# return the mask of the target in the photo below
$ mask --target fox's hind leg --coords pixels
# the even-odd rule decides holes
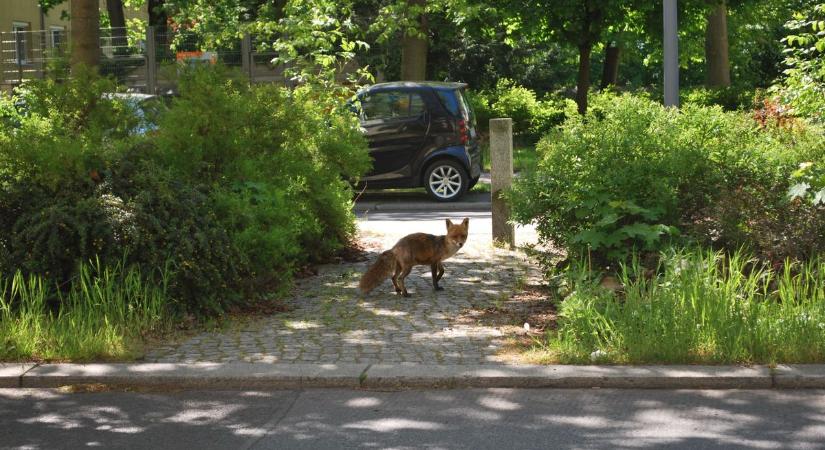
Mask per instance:
[[[444,272],[444,266],[440,262],[431,265],[431,271],[433,282],[434,290],[440,291],[445,289],[442,287],[438,286],[438,283],[442,277]]]
[[[394,287],[397,294],[401,294],[402,290],[400,286],[399,287],[398,277],[401,271],[401,269],[400,265],[396,263],[395,265],[394,272],[391,279]]]
[[[409,297],[411,296],[408,292],[405,285],[405,279],[409,274],[411,272],[412,266],[404,268],[400,275],[397,278],[397,282],[401,289],[401,294],[405,297]]]

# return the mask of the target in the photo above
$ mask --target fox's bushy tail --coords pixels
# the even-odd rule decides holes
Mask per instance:
[[[388,250],[381,253],[376,261],[362,276],[359,284],[359,288],[362,294],[366,295],[385,280],[390,277],[395,269],[396,262],[396,258],[392,250]]]

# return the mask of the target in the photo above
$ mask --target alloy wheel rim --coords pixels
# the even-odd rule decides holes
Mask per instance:
[[[461,177],[458,171],[451,166],[444,165],[436,167],[431,173],[428,182],[431,190],[438,198],[447,199],[454,197],[459,191],[461,187]]]

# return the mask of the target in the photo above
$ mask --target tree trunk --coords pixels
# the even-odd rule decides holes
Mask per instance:
[[[419,28],[418,31],[421,35],[410,35],[405,31],[402,40],[401,80],[408,81],[418,81],[426,79],[426,72],[428,45],[426,35],[427,31],[427,23],[425,14],[422,11],[418,19]],[[416,6],[423,10],[423,8],[426,4],[426,0],[407,0],[408,7]]]
[[[99,4],[97,0],[72,0],[70,8],[71,26],[70,24],[71,51],[70,62],[73,69],[80,65],[97,68],[100,56],[99,41]]]
[[[707,64],[707,87],[722,87],[731,85],[730,74],[729,49],[727,23],[727,9],[724,1],[720,1],[708,16],[707,23],[705,49]]]
[[[578,112],[582,115],[586,113],[588,103],[588,93],[590,86],[590,58],[592,50],[592,43],[579,44],[579,53],[580,57],[577,81],[576,100],[578,107]]]
[[[613,42],[605,48],[605,59],[602,79],[601,88],[604,89],[612,85],[617,85],[618,79],[618,72],[621,48]]]
[[[112,44],[115,48],[115,53],[123,53],[126,49],[127,44],[128,46],[126,24],[122,0],[106,0],[107,10],[111,25]]]

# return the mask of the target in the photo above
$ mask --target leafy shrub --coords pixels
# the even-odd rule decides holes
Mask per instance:
[[[130,107],[109,94],[117,88],[110,80],[85,72],[61,84],[50,80],[36,81],[20,92],[26,114],[11,114],[19,122],[0,131],[0,273],[9,276],[19,270],[68,287],[84,261],[98,260],[106,267],[120,262],[150,273],[162,265],[166,268],[165,288],[178,310],[216,314],[257,287],[285,287],[295,266],[324,258],[347,242],[356,229],[351,208],[352,190],[346,180],[356,178],[370,166],[365,143],[355,117],[340,108],[338,99],[306,87],[293,91],[271,86],[252,86],[224,68],[202,67],[182,73],[179,96],[159,116],[156,129],[144,135],[135,136],[139,118]],[[2,100],[2,111],[9,111],[9,100]]]
[[[725,111],[747,110],[753,107],[756,95],[753,89],[746,86],[733,85],[731,86],[712,88],[702,87],[693,87],[685,89],[682,93],[683,103],[686,105],[707,106],[706,107],[717,105],[722,107]]]
[[[538,108],[538,102],[535,92],[521,86],[517,85],[512,80],[504,79],[500,79],[497,84],[494,97],[490,98],[492,99],[491,107],[493,114],[497,117],[510,117],[513,121],[513,127],[514,133],[522,133],[531,129],[533,113]]]
[[[825,219],[815,210],[794,208],[785,195],[789,186],[789,177],[801,161],[823,161],[825,137],[815,129],[760,128],[745,114],[724,112],[718,107],[687,106],[681,111],[666,108],[645,98],[636,96],[603,94],[594,97],[587,116],[570,115],[562,126],[539,142],[540,162],[536,172],[519,178],[510,196],[515,219],[522,223],[537,222],[541,237],[565,248],[573,254],[590,249],[597,261],[604,264],[621,259],[634,250],[656,251],[667,247],[671,240],[665,237],[679,235],[682,239],[733,249],[746,244],[760,255],[778,259],[810,255],[810,248],[790,245],[780,256],[766,243],[780,239],[791,244],[796,233],[794,223],[781,220],[808,214],[803,221],[818,229]],[[634,210],[614,211],[604,208],[611,205],[633,205]],[[615,234],[625,226],[632,226],[635,233]]]
[[[785,52],[787,56],[784,63],[789,67],[785,72],[787,76],[783,83],[774,88],[784,103],[791,106],[796,114],[820,122],[825,122],[825,57],[825,3],[812,4],[807,13],[798,13],[785,25],[792,33],[782,40],[786,47]]]
[[[246,260],[235,244],[218,215],[207,185],[190,184],[178,179],[172,173],[153,162],[140,159],[140,148],[125,154],[113,169],[111,180],[105,184],[111,193],[105,196],[109,222],[114,224],[115,236],[119,238],[117,250],[125,253],[129,263],[149,268],[162,266],[168,262],[168,292],[175,301],[178,310],[207,314],[220,313],[228,305],[241,299],[242,277],[247,274]]]
[[[548,97],[547,99],[539,100],[533,108],[529,131],[531,136],[536,140],[540,137],[552,131],[552,129],[562,124],[567,116],[575,113],[576,109],[574,101],[567,99],[559,99]]]
[[[156,157],[182,178],[210,182],[217,213],[238,248],[246,257],[255,276],[263,281],[286,281],[295,266],[322,258],[346,243],[354,231],[354,218],[351,212],[352,191],[345,179],[353,179],[365,172],[369,165],[364,138],[360,133],[356,118],[336,105],[333,101],[305,88],[292,91],[270,85],[252,86],[235,80],[218,70],[197,69],[181,77],[180,96],[162,118],[157,136]]]
[[[654,250],[669,237],[679,232],[675,227],[657,223],[660,218],[661,210],[652,210],[640,207],[631,200],[612,200],[603,195],[596,198],[583,200],[581,207],[577,212],[581,219],[593,220],[593,226],[572,236],[570,243],[585,245],[590,249],[600,254],[604,253],[608,260],[624,260],[631,255],[631,250],[649,251]]]
[[[489,131],[489,119],[494,118],[502,118],[507,117],[513,119],[513,128],[514,134],[525,137],[530,142],[535,140],[563,122],[569,112],[567,101],[551,97],[542,100],[538,99],[535,92],[517,84],[510,79],[500,79],[495,89],[491,91],[471,92],[469,100],[475,112],[480,129],[484,132]]]

